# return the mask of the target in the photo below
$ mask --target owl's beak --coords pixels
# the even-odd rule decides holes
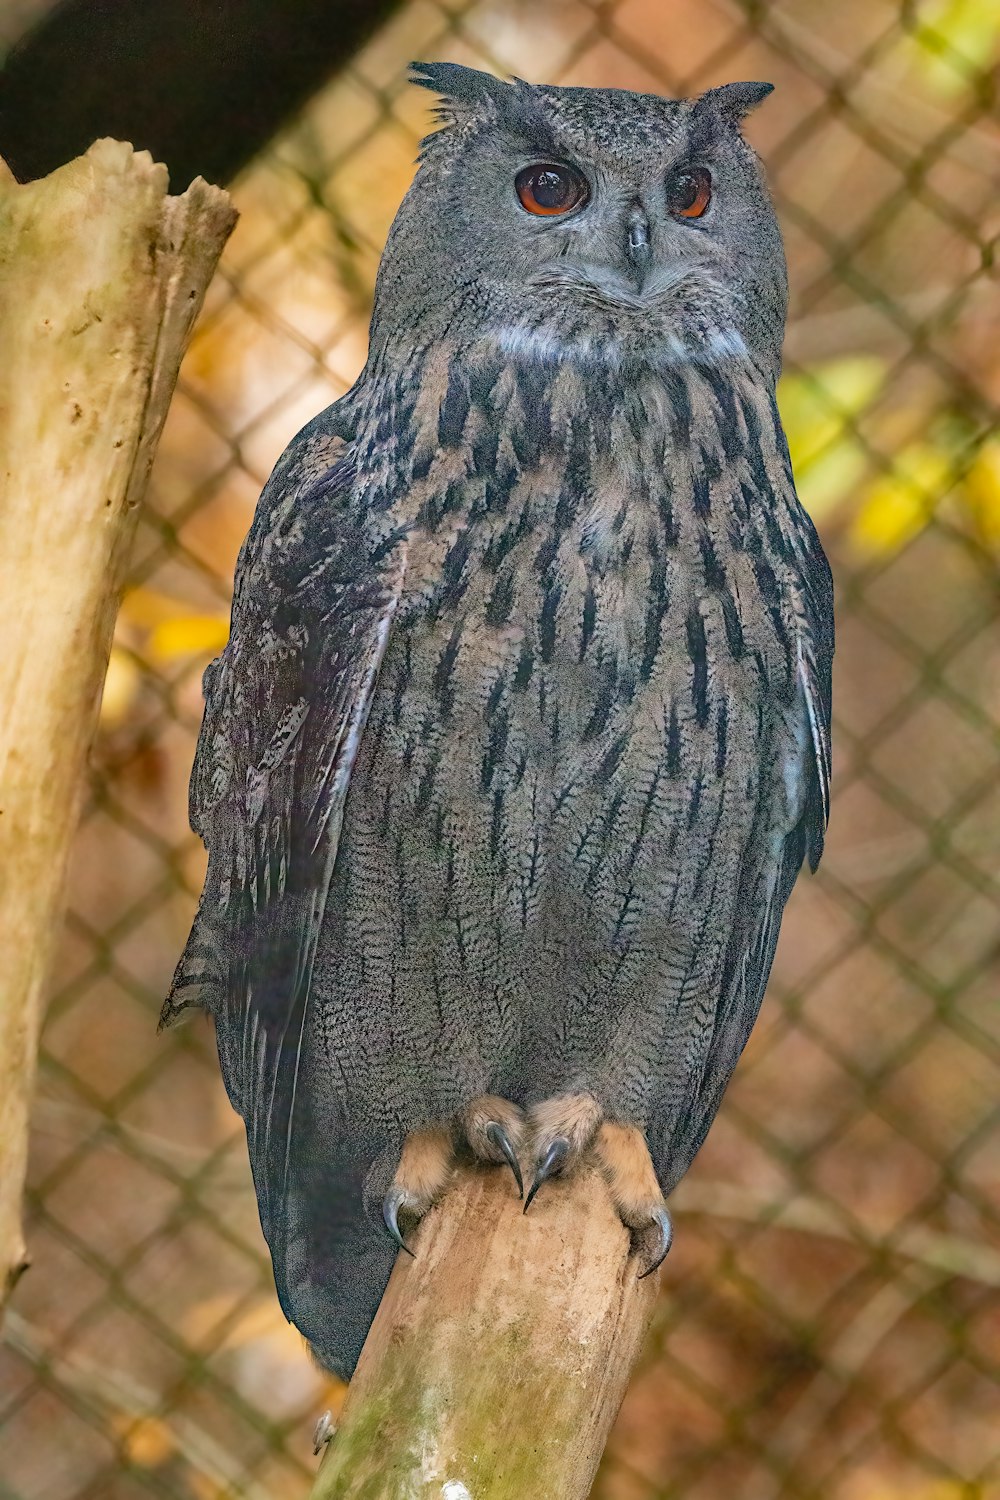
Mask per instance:
[[[630,210],[627,221],[627,253],[637,290],[641,291],[652,253],[650,239],[650,226],[648,217],[642,207],[637,204]]]

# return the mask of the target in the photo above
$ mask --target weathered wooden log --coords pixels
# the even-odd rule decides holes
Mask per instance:
[[[181,198],[167,196],[167,170],[127,144],[102,139],[80,158],[39,181],[20,186],[0,161],[0,1304],[27,1259],[20,1220],[28,1119],[43,983],[60,912],[62,888],[136,515],[189,334],[236,213],[226,193],[198,179]]]
[[[639,1280],[640,1266],[598,1171],[586,1168],[544,1187],[525,1216],[509,1172],[462,1169],[450,1190],[411,1239],[416,1258],[400,1255],[352,1380],[337,1432],[329,1444],[312,1492],[314,1500],[585,1500],[646,1333],[655,1300],[657,1276]]]

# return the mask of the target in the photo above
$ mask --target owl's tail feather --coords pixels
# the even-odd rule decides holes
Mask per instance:
[[[356,1153],[357,1143],[344,1138],[331,1150],[328,1143],[312,1165],[304,1162],[279,1221],[267,1227],[278,1296],[284,1313],[305,1337],[317,1362],[342,1378],[349,1381],[386,1287],[397,1251],[385,1229],[378,1207],[393,1152],[385,1152],[368,1168]]]
[[[284,1313],[306,1338],[319,1364],[346,1380],[351,1375],[390,1276],[396,1250],[381,1221],[381,1197],[388,1187],[399,1148],[354,1135],[348,1121],[307,1120],[299,1134],[288,1192],[276,1195],[268,1178],[268,1158],[248,1141],[262,1225],[270,1250],[277,1293]],[[226,1005],[227,980],[219,961],[226,940],[200,907],[160,1013],[160,1030],[183,1022],[193,1010],[202,1009],[214,1016],[222,1073],[233,1107],[243,1116],[248,1086],[241,1063],[242,1026]]]

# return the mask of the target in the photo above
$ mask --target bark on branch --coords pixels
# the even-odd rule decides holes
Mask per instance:
[[[28,1118],[43,983],[58,919],[67,855],[75,825],[131,534],[186,343],[219,255],[237,217],[227,194],[197,179],[182,197],[167,197],[167,170],[125,143],[105,140],[43,180],[20,186],[0,161],[0,863],[0,1305],[27,1259],[20,1220]]]
[[[545,1187],[525,1216],[508,1172],[463,1169],[443,1201],[429,1214],[412,1240],[416,1259],[400,1255],[351,1384],[337,1433],[328,1447],[311,1496],[317,1500],[585,1500],[648,1326],[656,1296],[656,1277],[638,1280],[639,1265],[599,1173],[585,1169]]]

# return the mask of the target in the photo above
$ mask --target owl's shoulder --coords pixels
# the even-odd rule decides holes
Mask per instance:
[[[344,397],[318,414],[292,438],[277,461],[258,501],[255,522],[266,520],[276,509],[292,501],[319,481],[348,453],[356,428],[356,418],[352,407]]]

